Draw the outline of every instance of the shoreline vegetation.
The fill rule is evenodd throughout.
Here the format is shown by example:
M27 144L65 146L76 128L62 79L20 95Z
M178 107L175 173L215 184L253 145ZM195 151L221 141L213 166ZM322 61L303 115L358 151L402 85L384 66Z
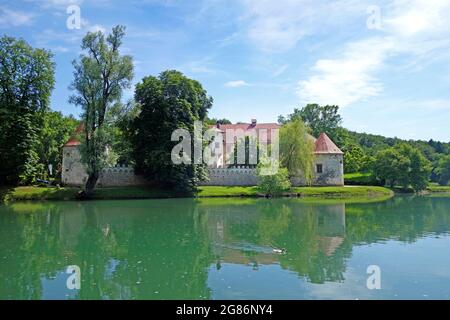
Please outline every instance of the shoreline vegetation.
M389 198L394 195L394 191L385 187L373 186L347 186L343 187L293 187L290 191L283 194L286 197L320 199L364 199L371 200L379 198ZM26 187L16 187L0 189L0 202L33 201L60 201L77 200L77 193L82 190L81 188L51 187L45 187L30 186ZM160 189L153 187L129 187L97 188L93 200L157 199L172 198L185 198L190 196L174 193L173 191ZM195 198L251 198L266 197L259 190L257 186L252 186L244 187L238 186L234 187L222 186L200 186L197 194L190 197ZM433 192L446 192L443 187L429 191ZM450 192L450 186L447 191Z

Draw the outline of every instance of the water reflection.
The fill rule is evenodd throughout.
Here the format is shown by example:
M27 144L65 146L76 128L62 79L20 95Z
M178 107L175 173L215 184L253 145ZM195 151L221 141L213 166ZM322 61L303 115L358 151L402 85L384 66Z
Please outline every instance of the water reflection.
M124 201L40 203L20 203L0 207L0 299L166 299L257 298L306 298L310 293L307 284L325 287L327 283L349 283L349 263L362 257L356 249L371 244L379 243L388 248L387 243L392 240L413 244L419 239L446 237L450 229L450 198L397 197L385 202L360 204L330 203L310 203L294 199L265 200L235 199ZM65 268L71 264L81 267L81 290L67 290ZM420 272L426 274L428 266L422 263ZM435 256L442 256L443 252L435 252ZM444 273L444 278L450 278L449 273Z

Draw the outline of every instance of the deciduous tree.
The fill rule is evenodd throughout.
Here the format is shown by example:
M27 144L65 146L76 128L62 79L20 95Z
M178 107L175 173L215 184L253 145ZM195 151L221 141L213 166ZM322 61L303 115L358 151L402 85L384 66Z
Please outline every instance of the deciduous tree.
M121 98L123 89L128 88L133 76L133 67L132 58L127 55L121 55L119 49L122 44L122 40L125 34L125 27L117 26L112 29L112 33L106 37L101 31L88 33L83 39L81 48L85 51L78 60L73 62L74 68L74 78L71 88L77 92L71 98L71 102L83 108L83 118L85 131L81 147L82 160L86 164L88 175L85 191L87 197L91 196L102 169L106 164L107 158L105 152L106 147L110 140L107 128L105 128L105 120L108 109Z
M158 77L151 76L143 78L136 86L135 98L141 106L140 114L132 123L129 134L132 142L137 170L142 173L149 179L156 182L161 186L174 189L180 192L194 193L199 181L206 178L205 165L195 163L191 160L191 164L174 164L171 160L171 151L178 142L171 141L171 136L175 129L185 129L193 135L195 121L204 121L213 101L199 82L188 78L178 71L170 70L161 73Z
M32 48L23 40L5 36L0 38L0 164L0 184L28 183L33 181L40 170L39 159L36 149L38 144L38 139L42 124L41 113L47 110L52 89L54 85L54 70L55 66L50 51Z
M301 176L305 178L307 184L311 183L313 177L314 145L313 138L309 135L306 127L300 119L296 118L291 121L287 122L280 128L279 137L280 162L282 166L286 168L291 176Z

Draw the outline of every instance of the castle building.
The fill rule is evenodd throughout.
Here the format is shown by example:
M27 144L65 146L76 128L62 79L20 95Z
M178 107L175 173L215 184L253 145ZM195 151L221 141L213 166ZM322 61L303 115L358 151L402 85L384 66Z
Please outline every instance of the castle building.
M281 126L276 123L257 123L256 119L252 119L251 123L227 124L217 124L210 127L222 133L224 154L217 156L215 161L209 164L209 181L203 182L202 185L224 185L245 186L258 184L255 166L239 165L228 166L227 155L231 154L229 148L234 148L236 137L232 137L233 141L226 141L231 138L225 133L231 130L238 133L242 137L259 137L262 133L268 138L264 140L267 145L272 144L273 132ZM325 133L321 133L317 138L311 137L314 142L314 157L312 185L321 186L340 186L344 185L343 153ZM81 157L79 149L80 143L76 137L83 132L83 125L80 125L74 134L63 147L62 176L62 184L69 186L80 186L84 185L88 177L85 166L81 161ZM129 167L104 168L98 183L99 186L122 186L141 185L146 183L142 177L134 174L133 168ZM306 185L303 177L293 177L292 181L293 185Z

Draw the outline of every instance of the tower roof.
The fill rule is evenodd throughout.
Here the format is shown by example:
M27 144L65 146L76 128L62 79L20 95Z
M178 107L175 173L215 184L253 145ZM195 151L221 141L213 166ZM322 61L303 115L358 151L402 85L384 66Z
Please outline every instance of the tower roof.
M77 137L80 134L84 131L84 124L82 123L80 123L76 129L74 133L64 146L65 147L79 146L81 144Z
M317 154L343 154L343 153L333 142L325 133L321 133L315 142L315 149L314 153Z

